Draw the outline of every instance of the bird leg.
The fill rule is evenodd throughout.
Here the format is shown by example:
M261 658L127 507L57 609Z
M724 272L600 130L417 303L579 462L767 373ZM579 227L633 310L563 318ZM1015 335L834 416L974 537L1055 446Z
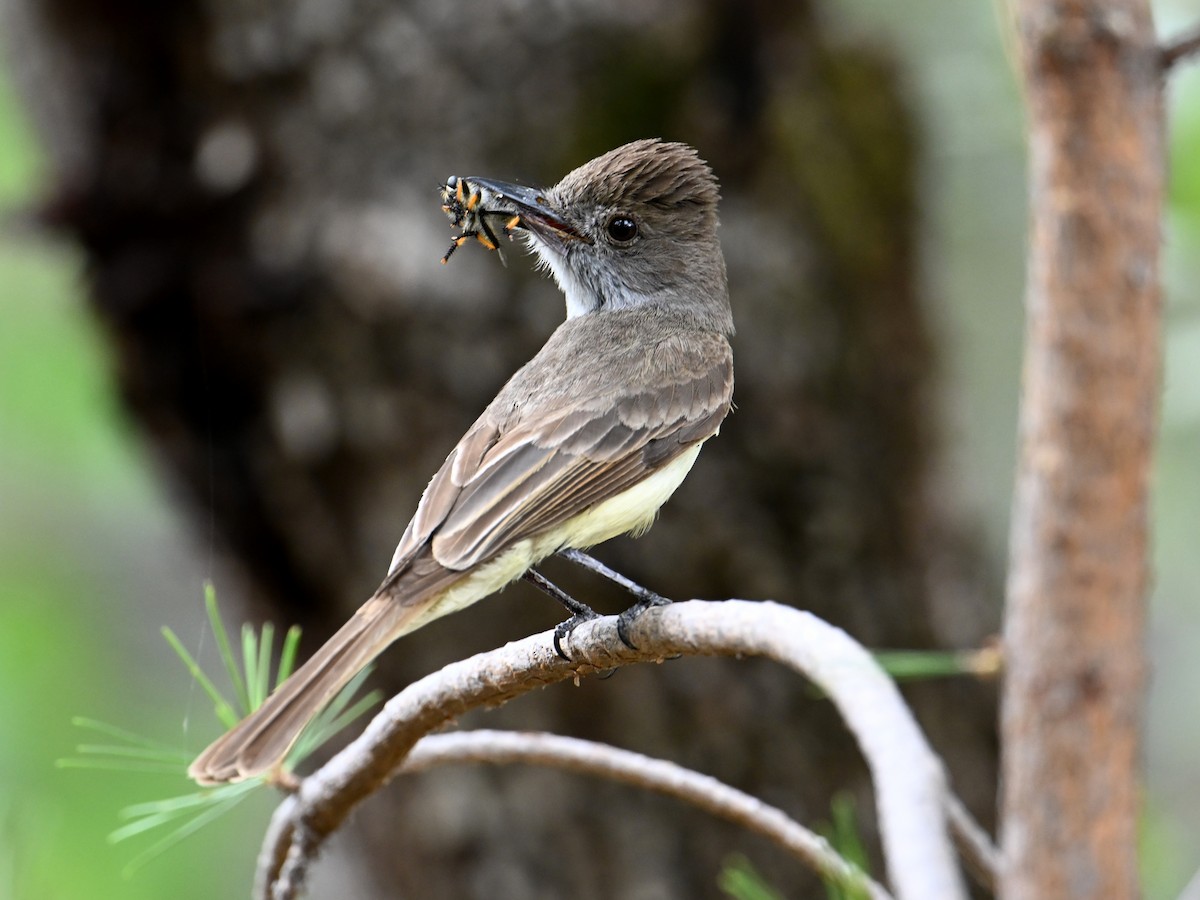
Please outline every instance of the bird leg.
M566 548L559 551L559 555L591 571L601 575L622 587L636 598L636 602L618 617L617 632L622 642L631 649L636 649L629 637L629 628L637 617L651 607L669 605L672 601L635 582L586 553L575 548Z
M556 653L563 659L569 661L569 656L562 650L561 641L582 623L600 616L592 608L572 597L536 570L531 568L522 577L559 602L572 614L570 618L560 623L555 628L552 642Z

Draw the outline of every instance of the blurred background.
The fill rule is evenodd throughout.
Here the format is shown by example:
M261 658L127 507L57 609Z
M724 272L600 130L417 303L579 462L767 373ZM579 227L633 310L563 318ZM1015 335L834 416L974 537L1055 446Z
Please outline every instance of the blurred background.
M543 183L624 140L652 135L694 143L723 179L722 232L738 323L738 410L648 537L598 554L670 596L769 597L819 611L875 647L971 647L996 631L1002 594L1021 348L1025 196L1022 115L1004 7L946 2L813 4L616 2L605 7L512 1L469 12L447 3L186 2L147 14L134 2L0 0L0 722L0 898L244 896L272 797L257 800L125 879L120 870L139 848L105 843L123 805L187 790L182 780L55 769L82 739L69 718L86 714L197 752L217 731L207 702L159 635L169 625L196 654L213 658L201 601L203 579L213 579L228 618L303 623L308 653L373 589L430 473L510 371L533 352L562 316L560 297L513 251L508 270L473 245L440 267L449 233L435 190L450 172ZM724 855L738 850L781 887L804 877L772 848L655 799L546 772L457 770L399 783L367 807L318 868L312 896L713 896ZM1167 366L1153 515L1156 547L1145 835L1146 896L1173 898L1200 864L1200 718L1194 714L1200 637L1200 66L1173 75L1170 98L1171 196L1166 232ZM870 837L870 795L837 723L793 678L749 663L687 661L543 695L463 723L550 728L669 756L747 787L809 822L829 818L828 795L848 786ZM919 685L909 693L961 792L985 821L994 802L994 689L960 682ZM450 660L555 624L558 610L520 585L393 648L381 682L392 689ZM1195 23L1193 2L1155 3L1161 35ZM555 568L578 596L601 597L603 586Z

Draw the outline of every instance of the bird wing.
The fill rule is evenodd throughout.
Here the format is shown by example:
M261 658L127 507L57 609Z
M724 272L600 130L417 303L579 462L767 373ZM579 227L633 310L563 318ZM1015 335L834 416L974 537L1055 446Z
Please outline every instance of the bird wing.
M431 481L399 546L385 588L428 546L439 565L458 572L484 562L520 540L547 531L607 499L617 496L674 460L693 445L714 435L730 408L733 388L732 354L722 338L722 353L708 354L705 366L682 365L677 377L655 384L652 379L616 399L609 395L592 403L578 398L555 409L541 409L505 429L486 412L466 434Z

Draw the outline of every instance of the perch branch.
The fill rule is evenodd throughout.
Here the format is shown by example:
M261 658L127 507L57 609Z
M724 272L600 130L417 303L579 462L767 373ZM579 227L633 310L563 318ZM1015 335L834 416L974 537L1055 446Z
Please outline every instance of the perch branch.
M312 856L358 803L391 779L420 738L477 707L496 706L539 687L637 662L651 662L678 655L768 657L806 675L832 700L857 740L874 779L879 824L891 883L899 898L963 897L964 889L946 829L946 786L942 765L929 747L892 681L883 673L867 651L840 630L806 613L773 603L734 600L718 603L693 601L652 609L631 624L636 651L619 641L613 616L584 623L570 635L571 661L556 656L547 632L450 665L412 684L390 701L359 738L317 772L302 781L297 792L277 810L260 857L259 897L288 900L297 894Z
M526 764L550 766L581 774L599 776L679 799L766 837L801 859L822 877L878 900L886 900L892 896L880 885L837 853L824 838L794 821L786 813L716 779L669 762L601 743L546 733L511 732L483 729L426 736L415 746L401 768L401 773L415 773L451 763Z

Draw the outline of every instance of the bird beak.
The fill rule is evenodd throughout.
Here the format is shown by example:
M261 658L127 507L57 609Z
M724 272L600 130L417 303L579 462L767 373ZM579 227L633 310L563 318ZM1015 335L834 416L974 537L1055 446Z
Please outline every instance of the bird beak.
M593 242L568 221L549 204L542 189L535 188L484 178L469 177L464 180L470 184L484 188L511 205L519 221L514 227L523 227L538 237L561 246L573 241Z

